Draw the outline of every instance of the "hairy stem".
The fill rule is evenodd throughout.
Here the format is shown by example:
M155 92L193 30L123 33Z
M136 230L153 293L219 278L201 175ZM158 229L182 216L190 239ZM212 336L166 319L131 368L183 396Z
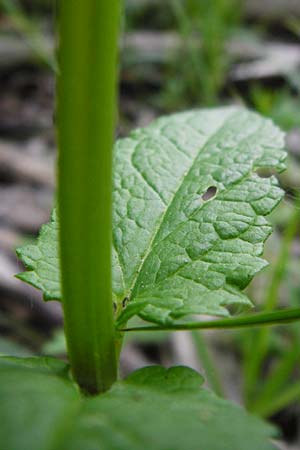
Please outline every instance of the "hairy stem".
M59 72L57 78L57 112L59 157L58 162L58 194L60 225L60 252L65 330L70 362L74 378L84 391L91 393L103 392L108 389L115 380L117 375L111 280L111 230L112 226L111 211L112 148L115 125L116 103L117 48L119 17L119 0L112 0L108 2L96 0L59 1L58 22L59 31L58 54Z

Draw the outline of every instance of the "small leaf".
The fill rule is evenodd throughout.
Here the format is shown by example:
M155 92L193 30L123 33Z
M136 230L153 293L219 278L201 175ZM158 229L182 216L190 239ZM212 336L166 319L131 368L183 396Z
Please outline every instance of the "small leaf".
M115 145L113 224L113 290L119 327L136 314L146 320L160 324L170 324L184 316L192 314L203 314L228 316L231 305L249 307L251 302L242 291L258 271L267 265L261 257L264 242L271 232L271 226L265 218L279 202L283 194L275 177L263 178L258 175L260 169L269 168L279 171L283 170L285 156L283 134L267 119L241 108L228 107L219 109L194 111L177 114L159 119L146 128L137 130L128 138L119 140ZM46 299L57 299L61 298L57 250L57 220L54 216L52 223L43 227L40 238L35 246L25 246L17 252L30 271L19 276L24 280L43 290Z
M202 378L191 369L184 367L177 367L166 369L157 366L145 368L133 373L124 381L117 382L108 392L97 397L83 398L67 375L68 371L67 365L58 373L45 370L45 358L41 362L42 369L39 369L39 359L29 363L25 360L15 358L11 361L0 358L0 441L9 450L98 450L178 450L186 449L193 450L275 450L269 439L274 432L273 428L234 405L217 397L202 387ZM48 367L57 365L48 359Z

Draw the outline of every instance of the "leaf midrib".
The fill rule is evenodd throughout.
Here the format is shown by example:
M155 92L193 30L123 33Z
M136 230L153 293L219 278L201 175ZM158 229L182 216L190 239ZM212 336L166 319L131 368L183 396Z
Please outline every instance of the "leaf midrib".
M248 169L250 170L241 178L231 184L230 188L227 188L227 192L229 192L236 187L236 185L242 183L250 177L252 169ZM182 226L185 222L179 222L173 230L164 237L160 242L161 243L166 240ZM200 209L202 210L208 206L209 202L208 200L207 202L198 207L189 217L188 220L189 221L193 220L193 216L198 213ZM214 250L217 244L215 244L208 250L201 255L201 257L196 259L190 262L202 261L204 256L210 252ZM180 267L174 272L173 272L164 279L165 280L171 277L182 270L185 265ZM217 200L223 193L223 191L217 193L213 200ZM241 143L247 139L249 139L249 136L245 137L240 143ZM235 202L240 202L241 200L236 199ZM248 228L244 232L248 230L251 225L249 224ZM222 199L222 201L227 201L226 199ZM155 282L156 285L161 282ZM196 159L195 160L199 157L199 153ZM252 134L256 133L257 129L256 131ZM177 192L181 189L179 188ZM207 145L205 144L204 148Z

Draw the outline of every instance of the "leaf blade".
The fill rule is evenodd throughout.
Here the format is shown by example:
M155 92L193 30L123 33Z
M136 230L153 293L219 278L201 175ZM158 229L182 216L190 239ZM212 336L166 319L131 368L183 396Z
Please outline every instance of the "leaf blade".
M260 420L248 414L239 407L217 397L202 387L203 379L194 370L184 367L175 367L168 369L158 366L141 369L130 375L126 380L118 382L106 393L95 397L82 397L67 375L68 367L56 372L62 363L47 362L42 358L40 368L38 357L34 362L15 358L10 364L8 357L4 362L0 357L0 416L1 420L0 439L11 450L100 450L139 450L143 448L147 450L181 450L186 447L192 450L251 450L256 447L262 450L270 450L274 449L269 439L274 433L274 429Z
M181 317L192 314L203 314L228 316L231 305L250 307L251 302L242 291L258 271L267 265L261 257L264 242L272 231L266 217L279 202L283 194L275 177L263 178L256 173L265 167L278 171L283 170L285 156L283 134L268 120L241 108L230 107L210 110L192 111L158 119L146 128L135 131L128 138L117 141L115 148L113 222L113 299L116 305L117 326L121 327L134 315L138 314L145 320L163 325L174 323ZM44 230L35 250L28 247L18 252L31 271L19 276L24 280L42 289L46 298L60 298L58 260L56 254L56 275L53 263L55 259L55 237L57 222L55 217L47 230L51 240L47 239ZM40 260L30 261L30 252L38 254L38 248L43 256ZM205 194L212 187L215 191L213 198L206 199Z
M262 244L272 230L264 218L276 205L282 195L275 178L262 179L255 175L250 175L253 170L268 164L281 170L285 155L282 151L283 144L282 135L270 123L251 113L230 110L229 119L226 115L225 124L204 143L204 149L208 149L209 162L205 161L206 155L200 150L184 179L191 177L190 183L181 183L165 212L145 258L141 259L135 282L130 295L133 299L119 319L119 323L125 322L134 314L138 314L146 320L159 323L170 323L175 319L191 313L225 315L229 315L224 307L235 303L249 305L251 304L238 288L245 287L257 271L265 266L265 262L258 257L262 251ZM207 274L207 266L216 261L208 259L194 270L196 278L206 271L204 279L210 275L210 284L207 289L203 289L204 278L200 289L195 284L195 279L190 279L192 264L186 264L190 256L186 251L187 242L191 247L191 252L195 252L195 241L198 245L198 253L204 252L211 243L204 239L208 233L217 233L223 245L228 243L228 237L234 238L235 226L228 230L224 225L215 230L207 229L208 224L212 225L213 219L204 221L203 232L198 233L191 229L192 221L199 210L193 203L213 184L220 189L221 184L225 185L226 190L222 198L220 215L230 214L233 207L240 206L240 194L244 195L245 199L243 206L249 214L239 215L248 226L241 232L238 227L242 224L240 219L236 227L240 234L243 232L243 240L237 243L240 248L243 244L244 250L235 263L233 249L230 255L230 261L215 266L216 270ZM233 145L234 157L238 158L238 169L224 164L216 169L214 151L219 159L218 144L222 152L226 148L228 137L221 136L224 129L227 134L228 120L235 128L235 132L243 137L236 137L231 129L229 136L229 150ZM183 265L183 275L187 276L189 280L177 279L168 280L170 272L176 273ZM239 131L251 117L256 123L245 136ZM248 150L250 145L254 145L254 151L246 153L246 160L241 152L239 139ZM233 190L231 198L227 198L231 187L235 188L238 184L239 189L242 183L245 190L237 195L237 189ZM219 257L227 257L228 249L224 248L224 253L215 255L215 260ZM252 190L253 205L249 206L247 197ZM246 263L241 271L235 270L242 261ZM216 206L217 197L206 204ZM275 140L275 145L267 141L266 135ZM235 137L239 145L236 152L233 143ZM193 242L189 242L188 235L194 232ZM218 285L212 295L211 289L217 280ZM230 277L229 283L224 283L223 275ZM182 113L172 118L190 117ZM189 215L188 220L182 221L182 214ZM177 133L174 123L171 132ZM229 207L224 212L224 201ZM189 294L182 298L184 289ZM144 150L146 159L150 150ZM197 300L189 304L188 298ZM204 168L201 173L201 164L204 160ZM169 239L169 246L162 244ZM278 144L277 161L275 150ZM200 300L206 297L205 305ZM212 178L209 168L215 174ZM171 116L168 120L170 129ZM222 284L227 286L221 290ZM246 115L240 122L239 118ZM181 229L176 233L176 227ZM181 240L180 232L184 234ZM198 115L194 113L193 119ZM231 266L230 272L227 265ZM212 241L216 240L214 235Z

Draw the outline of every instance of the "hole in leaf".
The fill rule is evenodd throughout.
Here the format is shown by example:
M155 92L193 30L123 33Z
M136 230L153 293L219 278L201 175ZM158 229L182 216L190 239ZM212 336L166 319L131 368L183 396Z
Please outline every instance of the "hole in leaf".
M202 196L202 199L205 201L207 201L211 199L215 196L217 192L217 188L214 186L210 186Z
M257 168L255 171L259 177L264 178L268 178L272 176L277 174L277 170L274 168Z

